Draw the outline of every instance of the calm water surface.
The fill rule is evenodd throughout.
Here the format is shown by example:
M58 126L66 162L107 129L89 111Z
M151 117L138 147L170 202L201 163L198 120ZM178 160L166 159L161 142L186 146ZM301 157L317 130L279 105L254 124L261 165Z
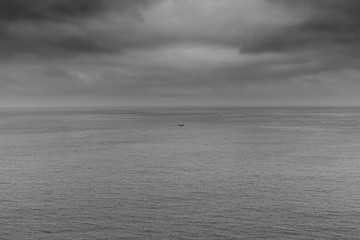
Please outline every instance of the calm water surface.
M133 109L100 108L96 109L20 110L0 110L0 239L20 240L25 239L43 240L62 239L278 239L360 239L360 108L277 108L175 109ZM185 127L176 126L180 119L184 121Z

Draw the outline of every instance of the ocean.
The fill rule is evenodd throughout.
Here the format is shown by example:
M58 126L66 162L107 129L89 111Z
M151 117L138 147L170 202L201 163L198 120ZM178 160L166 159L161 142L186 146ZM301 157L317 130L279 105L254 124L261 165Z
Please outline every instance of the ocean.
M352 107L232 108L98 108L10 109L0 109L0 239L10 240L139 239L205 239L360 239L360 108ZM177 126L180 121L184 123L184 127Z

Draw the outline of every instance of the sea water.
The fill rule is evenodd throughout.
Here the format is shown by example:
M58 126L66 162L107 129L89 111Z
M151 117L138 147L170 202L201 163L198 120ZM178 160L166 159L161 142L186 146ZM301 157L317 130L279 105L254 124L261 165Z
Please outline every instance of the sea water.
M71 108L65 109L4 109L0 111L0 239L18 240L105 239L341 239L360 239L360 108L177 108L173 109L157 108ZM177 127L180 121L184 121L185 127Z

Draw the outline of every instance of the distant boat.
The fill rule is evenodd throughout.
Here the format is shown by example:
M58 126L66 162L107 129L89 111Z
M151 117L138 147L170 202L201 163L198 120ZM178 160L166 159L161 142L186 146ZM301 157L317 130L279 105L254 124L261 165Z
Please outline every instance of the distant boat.
M184 125L183 121L180 121L179 125L178 123L178 126L183 127Z

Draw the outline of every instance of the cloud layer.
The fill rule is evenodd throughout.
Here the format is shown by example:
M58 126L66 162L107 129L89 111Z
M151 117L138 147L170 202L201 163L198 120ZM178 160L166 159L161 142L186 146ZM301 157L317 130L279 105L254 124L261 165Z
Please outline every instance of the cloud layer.
M252 52L273 51L288 51L305 48L334 47L339 47L353 45L350 47L358 47L359 43L358 39L360 31L359 25L360 19L358 12L360 9L360 2L355 0L335 1L337 0L306 0L302 1L288 0L267 0L272 4L276 5L285 11L297 13L301 12L303 19L297 22L290 23L277 31L273 31L267 34L262 35L262 39L253 43L249 43L245 44L244 50Z
M314 104L358 104L359 100L354 89L358 87L359 66L360 60L358 56L360 29L360 3L356 0L237 0L203 0L199 1L181 0L5 0L0 2L0 100L16 104L28 103L39 104L43 103L72 105L161 104L164 100L168 104L223 104L240 105L263 104Z

